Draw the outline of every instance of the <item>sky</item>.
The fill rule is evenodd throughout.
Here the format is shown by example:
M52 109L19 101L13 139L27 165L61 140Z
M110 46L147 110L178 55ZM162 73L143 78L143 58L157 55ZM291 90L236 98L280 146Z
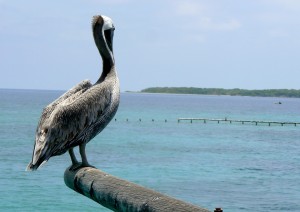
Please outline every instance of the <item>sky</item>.
M93 15L101 14L111 17L116 29L114 35L114 54L122 91L138 91L145 88L158 86L165 87L241 88L246 89L300 89L300 0L294 0L168 0L155 0L151 1L139 0L67 0L63 1L55 0L50 1L42 0L0 0L0 88L66 90L72 87L84 79L89 79L94 83L102 72L102 61L94 42L91 29L91 20Z

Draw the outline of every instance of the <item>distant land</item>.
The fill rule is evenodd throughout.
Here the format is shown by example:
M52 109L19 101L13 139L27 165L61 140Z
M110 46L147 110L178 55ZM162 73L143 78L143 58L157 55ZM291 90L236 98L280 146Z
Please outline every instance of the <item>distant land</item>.
M185 87L151 87L142 90L139 92L146 93L160 93L181 94L189 94L210 95L220 95L241 96L249 96L270 97L287 97L300 98L300 90L292 89L274 89L254 90L240 89L236 88L232 89L212 88L207 88Z

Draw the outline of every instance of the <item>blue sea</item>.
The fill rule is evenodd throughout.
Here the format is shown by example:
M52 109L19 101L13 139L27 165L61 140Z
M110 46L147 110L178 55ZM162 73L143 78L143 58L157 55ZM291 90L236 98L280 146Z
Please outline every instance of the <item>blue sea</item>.
M225 212L233 212L300 211L300 126L286 125L287 126L275 125L228 123L182 121L178 123L177 119L185 117L204 118L222 118L246 120L287 121L300 122L300 99L290 98L275 98L187 95L122 93L120 106L115 118L106 129L87 145L87 155L90 163L109 174L128 180L177 198L200 206L213 211L215 207L222 207ZM0 89L0 193L0 211L110 211L100 205L68 188L64 183L63 176L65 170L71 163L68 154L51 158L41 169L35 172L24 172L31 159L36 127L43 107L61 95L64 91L19 90ZM273 104L279 101L283 104Z

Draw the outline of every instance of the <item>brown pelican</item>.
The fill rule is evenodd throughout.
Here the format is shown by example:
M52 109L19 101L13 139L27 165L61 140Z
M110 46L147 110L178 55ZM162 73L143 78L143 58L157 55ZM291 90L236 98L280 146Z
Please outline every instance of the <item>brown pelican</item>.
M26 170L35 170L44 163L48 161L50 157L63 154L68 150L74 167L89 166L85 152L85 148L86 144L105 128L116 113L119 103L119 82L115 68L115 63L112 49L114 26L112 20L107 16L93 16L92 26L94 39L103 61L103 68L102 73L97 82L93 86L87 79L72 88L56 100L44 108L36 132L35 142L33 151L32 160L28 165ZM81 165L77 160L72 149L78 145L82 161Z

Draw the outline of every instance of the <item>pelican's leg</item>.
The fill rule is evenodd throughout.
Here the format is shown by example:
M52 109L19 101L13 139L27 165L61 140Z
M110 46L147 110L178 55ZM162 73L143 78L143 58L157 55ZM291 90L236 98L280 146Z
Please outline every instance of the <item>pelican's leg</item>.
M73 148L70 148L69 150L70 158L71 156L72 165L74 165L78 164L78 162L74 153Z
M82 165L80 166L85 167L94 167L92 166L88 163L88 162L85 151L86 143L82 143L84 144L79 145L79 149L82 160Z
M78 162L74 153L73 148L71 148L70 147L69 152L71 158L72 164L69 169L71 171L75 171L81 167L81 163Z

